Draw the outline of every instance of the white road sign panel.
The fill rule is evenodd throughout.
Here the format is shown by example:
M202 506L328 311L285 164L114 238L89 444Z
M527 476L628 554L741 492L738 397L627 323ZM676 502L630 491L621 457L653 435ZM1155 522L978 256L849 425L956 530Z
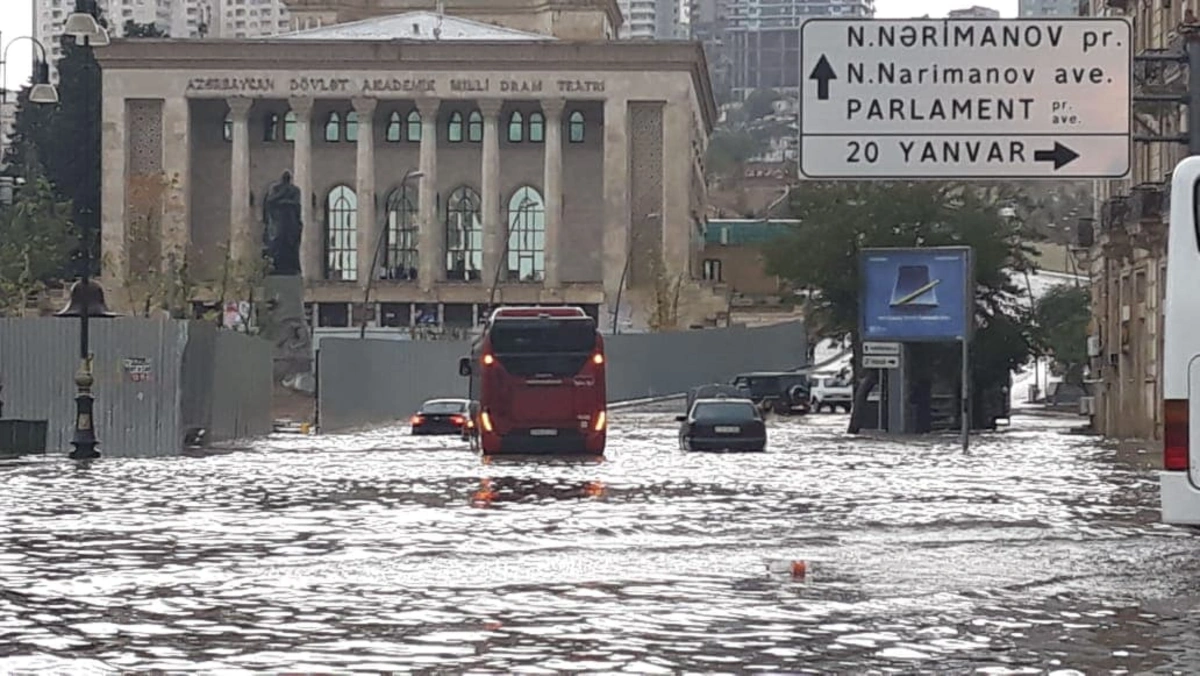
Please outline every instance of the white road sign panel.
M900 343L890 342L864 342L862 346L864 355L899 355L902 347Z
M1125 176L1130 169L1132 35L1130 21L1121 17L1067 19L941 20L809 19L802 28L801 171L810 178L943 178L968 176L995 178L1096 178ZM874 152L866 153L867 142L878 144ZM995 142L977 147L970 144L982 141Z
M862 358L863 368L872 369L895 369L899 368L900 358L897 356L868 356Z

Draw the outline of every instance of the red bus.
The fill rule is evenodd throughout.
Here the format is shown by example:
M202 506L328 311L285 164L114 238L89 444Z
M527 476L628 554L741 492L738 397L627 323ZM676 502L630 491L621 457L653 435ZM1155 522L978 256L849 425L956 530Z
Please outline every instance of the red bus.
M485 325L484 332L473 346L471 356L460 359L459 374L471 378L471 396L479 401L473 416L483 454L571 453L604 454L607 426L604 344L595 321L579 307L506 307L495 310Z

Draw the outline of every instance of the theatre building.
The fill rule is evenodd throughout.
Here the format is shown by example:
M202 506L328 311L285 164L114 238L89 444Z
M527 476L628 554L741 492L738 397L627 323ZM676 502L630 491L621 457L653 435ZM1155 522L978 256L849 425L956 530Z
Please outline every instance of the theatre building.
M663 298L674 304L670 323L683 326L710 321L728 305L701 277L705 203L704 156L715 113L702 49L693 42L620 42L610 39L621 20L614 0L513 0L503 3L449 0L443 13L401 10L431 4L410 0L386 0L386 12L363 0L342 11L337 0L295 0L292 11L299 31L273 38L242 40L124 40L96 50L103 72L102 242L109 295L119 306L125 295L118 290L148 265L171 271L186 259L189 276L202 282L191 294L195 302L214 302L224 272L262 254L265 194L290 171L302 201L301 264L306 304L317 327L355 326L363 316L371 326L401 327L423 324L470 328L489 303L583 304L608 327L620 297L620 314L637 325L663 315ZM164 186L150 236L143 232L149 184Z

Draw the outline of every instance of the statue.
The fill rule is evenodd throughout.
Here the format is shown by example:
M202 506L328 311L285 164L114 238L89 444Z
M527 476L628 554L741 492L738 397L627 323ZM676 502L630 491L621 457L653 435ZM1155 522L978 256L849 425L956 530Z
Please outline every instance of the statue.
M270 187L263 202L264 240L264 253L272 262L271 275L290 276L301 274L300 252L302 227L300 190L292 182L291 172L284 171L280 180Z

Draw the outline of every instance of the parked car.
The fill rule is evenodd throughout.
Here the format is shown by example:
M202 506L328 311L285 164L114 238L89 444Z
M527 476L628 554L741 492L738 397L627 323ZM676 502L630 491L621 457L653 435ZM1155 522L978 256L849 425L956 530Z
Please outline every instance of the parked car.
M753 372L736 375L731 383L742 391L742 396L748 398L765 411L771 411L780 415L788 415L794 413L808 414L811 406L810 381L808 374L797 372Z
M470 401L465 399L441 398L425 401L411 419L411 434L416 435L435 435L464 434L464 430L472 426L470 415Z
M681 449L689 451L718 451L723 450L746 451L764 451L767 443L766 425L762 413L753 401L743 398L713 398L709 399L696 399L688 414L676 417L681 424L679 439Z
M684 411L686 413L690 411L694 402L699 399L736 398L738 399L746 397L742 390L732 385L716 383L699 386L691 389L687 394L686 405Z
M811 377L812 382L810 399L813 412L820 413L822 409L827 407L832 412L836 412L839 407L849 414L853 405L853 388L849 379L841 374L819 374Z

